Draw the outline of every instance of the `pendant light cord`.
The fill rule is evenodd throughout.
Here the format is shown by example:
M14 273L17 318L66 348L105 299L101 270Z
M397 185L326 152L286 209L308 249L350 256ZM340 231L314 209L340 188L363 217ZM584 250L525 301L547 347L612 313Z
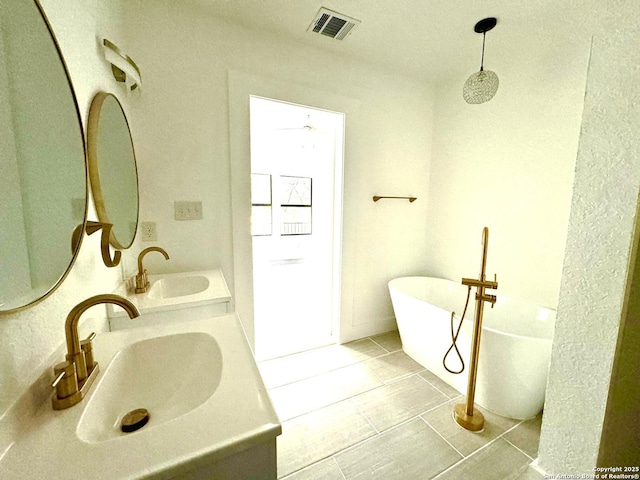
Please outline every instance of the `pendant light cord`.
M487 31L483 32L483 42L482 49L481 66L480 71L483 71L483 64L484 58L485 44L486 32Z

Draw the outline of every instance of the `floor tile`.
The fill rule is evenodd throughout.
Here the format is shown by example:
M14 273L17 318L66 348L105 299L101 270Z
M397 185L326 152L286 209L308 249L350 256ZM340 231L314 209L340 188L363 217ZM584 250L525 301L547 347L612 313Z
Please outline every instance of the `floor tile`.
M261 362L258 365L265 384L268 389L284 385L308 378L388 353L383 348L368 338L341 345L332 345L315 349L300 353Z
M372 337L371 336L371 340L378 344L389 352L393 352L402 349L402 345L400 337L398 331L394 331Z
M418 375L412 375L354 397L352 401L379 432L385 430L448 401L449 399Z
M374 388L382 383L365 362L355 364L280 387L274 388L269 391L272 402L281 422L340 401Z
M495 442L471 456L435 478L434 480L515 480L527 469L531 459L503 439L498 439Z
M419 373L422 377L448 397L453 399L458 397L462 394L453 387L446 383L433 373L428 370L424 370Z
M465 403L465 397L459 397L458 399L449 401L450 402L420 416L451 444L456 449L465 456L469 455L496 438L510 428L516 425L519 421L498 416L479 407L479 411L484 415L485 421L484 430L481 432L472 432L465 429L458 425L453 418L452 414L454 405L460 403Z
M389 430L335 456L337 462L347 480L355 479L368 480L382 479L387 480L402 480L424 478L430 478L457 462L462 457L452 448L430 427L418 417L397 427Z
M498 416L480 408L486 419L485 430L479 433L469 432L458 426L451 417L454 404L464 403L464 396L402 352L397 331L340 345L333 345L258 363L275 407L283 423L283 434L277 438L278 474L283 480L334 479L411 479L418 478L446 480L471 479L501 479L536 480L542 476L527 466L537 454L541 417L522 422Z
M504 438L523 451L533 459L537 458L542 419L542 413L531 419L523 422L515 428L505 434Z
M283 432L277 439L278 476L282 477L334 454L375 434L375 430L354 405L347 401L324 408L282 423Z
M368 338L354 341L344 344L336 346L336 355L347 355L355 361L363 361L383 355L385 353L380 349L380 345Z
M283 480L344 480L344 477L334 458L332 457L323 460L283 478Z
M384 383L388 383L404 376L423 370L425 368L408 356L404 351L401 350L381 356L365 362Z

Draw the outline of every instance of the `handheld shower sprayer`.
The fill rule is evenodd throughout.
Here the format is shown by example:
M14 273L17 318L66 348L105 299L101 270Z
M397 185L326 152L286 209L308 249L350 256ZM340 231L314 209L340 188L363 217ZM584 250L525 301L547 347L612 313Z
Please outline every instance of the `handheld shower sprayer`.
M457 328L454 334L454 323L455 311L451 312L450 324L452 344L446 352L442 360L444 368L449 372L453 374L459 374L463 372L465 368L465 362L457 346L457 339L461 329L467 310L471 293L471 285L468 288L467 296L463 313ZM455 351L461 365L460 369L456 371L450 369L447 365L447 358L453 349Z
M459 374L463 372L465 368L464 360L457 346L457 341L468 307L470 298L472 285L467 283L468 290L465 305L462 316L458 325L457 329L454 329L454 323L455 311L451 312L450 324L452 343L448 350L446 352L442 360L445 370L453 374ZM481 238L481 244L483 248L482 262L481 266L480 281L484 281L488 243L488 229L484 227ZM452 350L454 349L461 365L460 369L456 371L449 368L446 361Z

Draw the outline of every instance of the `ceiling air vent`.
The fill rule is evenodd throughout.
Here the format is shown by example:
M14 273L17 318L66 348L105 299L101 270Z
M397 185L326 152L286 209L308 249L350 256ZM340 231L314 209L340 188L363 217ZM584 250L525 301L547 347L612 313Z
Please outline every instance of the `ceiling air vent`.
M321 34L337 40L342 40L361 22L358 20L325 8L321 8L312 22L308 29L308 31Z

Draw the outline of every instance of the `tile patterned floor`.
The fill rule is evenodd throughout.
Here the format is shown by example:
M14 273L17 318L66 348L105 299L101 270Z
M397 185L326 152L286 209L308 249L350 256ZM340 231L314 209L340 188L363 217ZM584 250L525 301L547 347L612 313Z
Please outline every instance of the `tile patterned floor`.
M464 402L464 397L403 353L397 331L340 345L334 345L259 363L259 367L283 426L283 434L277 439L278 477L287 480L324 479L328 480L375 479L499 480L525 478L530 464L537 455L541 416L523 422L506 418L481 410L487 420L482 433L471 433L456 425L451 418L452 404Z

